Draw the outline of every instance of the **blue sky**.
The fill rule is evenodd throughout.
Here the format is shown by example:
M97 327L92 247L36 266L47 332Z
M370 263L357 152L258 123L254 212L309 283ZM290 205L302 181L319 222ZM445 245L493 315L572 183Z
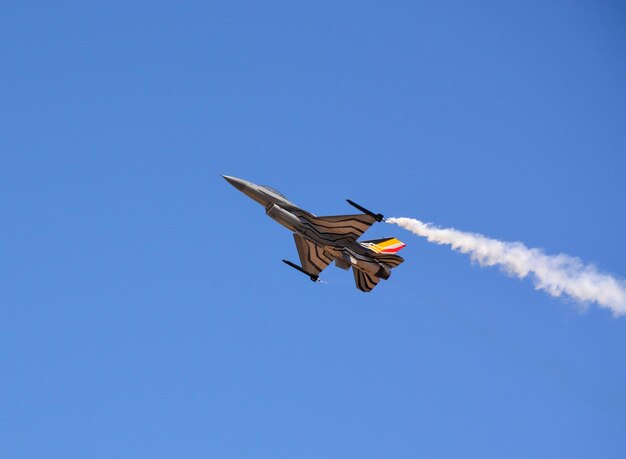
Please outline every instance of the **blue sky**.
M533 290L532 283L506 277L496 269L473 266L465 256L431 244L395 226L378 224L367 236L397 236L406 243L405 263L369 295L355 290L351 274L332 268L322 273L326 284L314 284L279 261L298 258L290 235L220 177L225 173L276 187L294 202L319 215L350 212L345 197L390 216L406 216L576 256L622 278L626 277L626 59L626 9L617 1L535 1L512 4L490 1L470 5L465 2L313 2L134 3L6 2L0 7L1 96L0 242L0 456L9 458L218 457L621 457L626 456L626 321L593 306L587 309Z

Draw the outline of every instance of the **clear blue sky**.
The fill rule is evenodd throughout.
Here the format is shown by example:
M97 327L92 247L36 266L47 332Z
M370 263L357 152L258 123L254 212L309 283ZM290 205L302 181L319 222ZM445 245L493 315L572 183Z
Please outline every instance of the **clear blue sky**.
M367 236L395 235L406 243L405 263L370 295L355 290L351 273L331 268L322 275L328 284L314 284L279 261L298 258L290 234L263 214L263 209L225 183L223 173L274 186L300 205L319 215L350 212L345 197L390 216L406 216L576 256L622 278L626 277L626 9L621 1L541 1L520 2L186 2L106 2L4 2L0 8L0 255L0 458L415 457L626 458L626 319L614 319L606 310L580 307L533 290L532 283L506 277L496 269L473 266L465 256L427 242L393 225L377 224Z

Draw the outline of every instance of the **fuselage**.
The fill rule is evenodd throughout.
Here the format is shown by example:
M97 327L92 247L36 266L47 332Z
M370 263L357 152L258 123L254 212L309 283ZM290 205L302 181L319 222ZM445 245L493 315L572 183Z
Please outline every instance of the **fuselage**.
M264 207L267 215L294 233L318 245L336 261L336 266L346 270L351 266L384 279L388 278L391 272L389 268L376 260L370 255L371 251L350 238L337 238L320 231L315 223L315 215L297 206L276 190L268 186L260 185L241 179L229 176L223 176L230 184Z

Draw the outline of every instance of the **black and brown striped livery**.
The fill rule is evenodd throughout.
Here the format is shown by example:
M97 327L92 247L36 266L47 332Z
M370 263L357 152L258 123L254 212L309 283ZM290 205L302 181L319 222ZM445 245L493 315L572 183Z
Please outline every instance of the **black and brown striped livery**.
M317 280L321 272L333 261L337 267L347 270L352 267L357 288L365 292L371 291L381 279L388 279L391 274L391 270L405 261L395 253L405 245L395 238L389 238L358 242L358 238L375 222L384 220L382 215L373 213L353 202L348 200L350 204L364 213L357 214L318 217L298 207L273 188L256 184L234 177L224 176L225 180L266 208L266 214L292 231L301 264L300 266L283 259L289 265L308 275L313 280Z

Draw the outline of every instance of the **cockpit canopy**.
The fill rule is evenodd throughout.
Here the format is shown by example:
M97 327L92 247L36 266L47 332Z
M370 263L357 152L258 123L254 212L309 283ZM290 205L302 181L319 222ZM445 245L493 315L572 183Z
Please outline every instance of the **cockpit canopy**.
M287 199L284 195L277 190L269 186L265 185L262 185L260 186L278 196L283 197L281 198Z

